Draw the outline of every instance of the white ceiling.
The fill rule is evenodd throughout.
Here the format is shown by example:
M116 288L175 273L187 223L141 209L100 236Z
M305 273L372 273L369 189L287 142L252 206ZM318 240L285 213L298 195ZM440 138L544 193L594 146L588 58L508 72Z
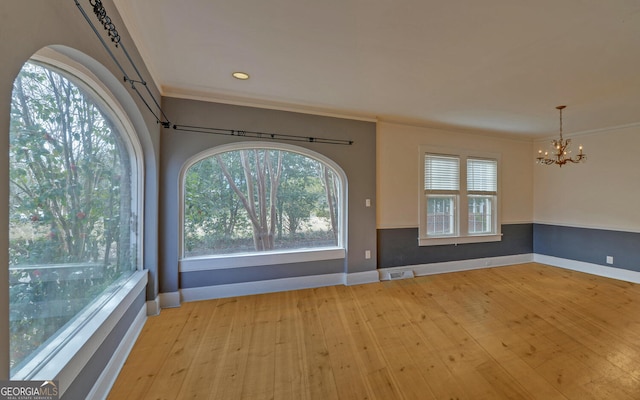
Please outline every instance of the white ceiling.
M300 0L114 0L153 77L165 96L194 98L308 112L331 113L366 118L532 136L549 136L558 133L557 105L567 104L564 114L564 133L569 134L640 123L640 1L636 0L326 0L322 1ZM241 70L252 75L249 81L234 80L230 73Z

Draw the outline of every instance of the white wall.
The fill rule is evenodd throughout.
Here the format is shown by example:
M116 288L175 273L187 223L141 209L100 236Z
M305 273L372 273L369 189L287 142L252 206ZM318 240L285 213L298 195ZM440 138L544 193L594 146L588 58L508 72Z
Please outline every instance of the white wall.
M572 150L577 151L578 145L582 144L588 157L586 162L581 164L567 164L561 168L557 166L536 166L534 174L534 222L539 223L635 232L640 232L640 212L636 209L640 196L640 166L638 165L640 144L640 125L635 126L576 136L572 138ZM535 142L531 158L536 156L538 149L546 150L550 148L550 140Z
M528 139L508 138L459 132L386 122L379 122L377 128L377 229L417 227L419 207L421 159L419 152L420 145L454 147L500 153L502 158L501 171L501 188L502 224L533 222L533 174L534 162L532 141Z

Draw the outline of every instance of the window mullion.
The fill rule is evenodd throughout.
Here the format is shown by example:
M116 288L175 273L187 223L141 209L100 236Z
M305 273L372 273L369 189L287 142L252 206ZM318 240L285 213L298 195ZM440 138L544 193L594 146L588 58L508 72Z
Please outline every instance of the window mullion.
M500 240L500 228L498 178L500 155L450 148L420 146L420 152L423 172L421 179L420 221L419 226L420 246L427 245L469 243Z
M498 192L494 191L469 191L468 190L467 195L485 195L490 196L488 195L496 196Z
M464 236L468 235L469 232L468 227L468 214L469 216L468 207L469 201L468 203L467 169L467 157L462 155L460 165L460 185L459 208L458 212L459 226L459 235Z

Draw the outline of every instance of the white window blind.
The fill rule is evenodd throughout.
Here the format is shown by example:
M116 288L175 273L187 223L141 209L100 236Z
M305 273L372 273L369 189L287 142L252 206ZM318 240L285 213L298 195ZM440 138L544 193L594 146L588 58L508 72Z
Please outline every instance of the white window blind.
M473 159L469 158L467 161L467 192L470 194L497 194L497 160L481 159Z
M423 145L420 149L423 175L417 183L422 185L423 194L420 198L419 221L419 246L462 244L500 241L502 239L499 200L499 184L500 154L453 148L434 147Z
M438 191L459 191L459 158L454 156L449 156L426 154L425 157L425 163L424 186L425 190Z

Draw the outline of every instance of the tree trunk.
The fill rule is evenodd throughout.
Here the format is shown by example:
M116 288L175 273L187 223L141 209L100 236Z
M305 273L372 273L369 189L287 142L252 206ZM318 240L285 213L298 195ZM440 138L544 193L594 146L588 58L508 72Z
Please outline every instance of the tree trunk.
M277 223L277 213L276 204L277 194L282 168L282 155L279 150L275 169L268 150L264 150L262 158L259 150L255 149L251 153L246 150L240 150L240 157L246 183L246 194L239 189L220 155L215 156L224 176L232 189L240 199L248 215L252 225L254 247L256 251L272 250L275 245L275 234ZM252 169L251 161L252 155L254 164Z
M338 243L338 226L337 209L336 205L337 201L337 187L335 179L332 177L328 168L322 165L322 174L325 186L325 190L327 198L328 205L334 243L336 246Z

